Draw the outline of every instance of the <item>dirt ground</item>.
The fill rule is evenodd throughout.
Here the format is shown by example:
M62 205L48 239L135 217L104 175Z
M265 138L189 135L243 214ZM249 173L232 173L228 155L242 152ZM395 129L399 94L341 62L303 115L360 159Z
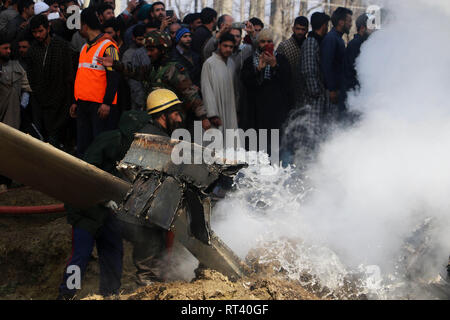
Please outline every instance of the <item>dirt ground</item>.
M16 217L0 215L0 282L0 299L13 300L48 300L55 299L58 294L58 287L61 280L65 265L71 253L71 228L67 224L64 214ZM130 300L243 300L303 300L320 299L315 295L309 292L297 282L289 281L274 272L270 268L256 267L257 273L233 283L220 273L210 270L204 270L198 273L194 280L174 281L163 283L157 283L141 289L136 285L134 276L135 270L131 256L131 245L126 243L125 247L124 270L122 281L122 293L119 299ZM98 284L99 270L95 251L92 260L88 267L85 278L82 283L82 289L76 299L103 299L98 295ZM40 197L36 193L23 189L15 194L20 194L16 200L12 199L12 192L7 196L11 199L0 198L0 206L10 203L16 203L22 205L31 205L23 200L33 195L33 204L50 204L51 199L45 196ZM186 273L182 278L191 278ZM255 264L255 257L253 257L252 263Z
M49 205L58 204L58 201L44 194L26 187L19 188L11 189L5 193L0 193L0 206L26 206Z

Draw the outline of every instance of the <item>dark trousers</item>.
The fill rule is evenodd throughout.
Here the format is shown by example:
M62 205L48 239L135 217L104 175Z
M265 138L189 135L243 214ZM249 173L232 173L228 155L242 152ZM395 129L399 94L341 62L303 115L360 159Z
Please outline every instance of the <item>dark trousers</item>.
M30 101L30 103L26 109L21 111L22 121L22 126L21 130L32 135L35 138L46 141L56 148L62 148L65 142L66 131L68 130L67 123L69 119L69 108L67 102L62 101L53 105L42 105L37 102L36 98L32 95Z
M100 294L104 296L110 296L114 294L118 294L121 284L123 253L123 246L120 227L117 219L113 217L109 217L106 221L104 225L100 230L97 238L87 231L79 228L73 228L72 249L72 255L68 263L64 273L63 281L59 287L60 295L67 297L73 297L76 293L76 289L68 289L68 278L74 273L68 273L67 268L71 266L78 266L81 272L81 280L83 278L95 244L96 244L99 258L100 272Z
M120 221L123 238L133 244L133 262L137 270L136 274L137 282L142 285L152 281L157 281L162 278L167 267L164 263L164 259L166 252L166 247L167 231L161 229L156 227L152 228L140 226L121 221Z
M79 158L82 158L88 148L97 136L103 132L117 129L119 113L117 106L111 106L109 116L105 119L99 119L98 110L102 104L92 102L82 101L77 101L77 154Z

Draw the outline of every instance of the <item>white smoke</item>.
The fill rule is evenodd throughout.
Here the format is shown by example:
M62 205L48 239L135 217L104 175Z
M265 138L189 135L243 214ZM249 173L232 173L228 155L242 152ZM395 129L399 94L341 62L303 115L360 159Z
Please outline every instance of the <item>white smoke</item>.
M432 237L439 251L427 267L430 274L436 274L444 269L450 250L450 132L450 105L448 91L450 87L450 44L447 40L450 34L450 6L448 1L404 0L392 0L383 2L390 18L363 46L357 65L362 90L349 96L350 108L363 113L361 121L354 127L335 132L329 140L322 145L317 162L312 165L305 178L297 179L292 169L276 169L264 164L247 169L240 189L227 200L219 204L213 227L224 240L242 257L261 240L270 240L284 238L299 238L311 244L330 248L349 269L363 264L380 266L383 274L394 274L394 260L407 236L416 225L428 217L433 218L435 227ZM333 262L335 257L324 255L322 263L337 266L335 272L343 272L339 263ZM298 181L306 181L314 188L311 192ZM308 265L306 254L296 263Z

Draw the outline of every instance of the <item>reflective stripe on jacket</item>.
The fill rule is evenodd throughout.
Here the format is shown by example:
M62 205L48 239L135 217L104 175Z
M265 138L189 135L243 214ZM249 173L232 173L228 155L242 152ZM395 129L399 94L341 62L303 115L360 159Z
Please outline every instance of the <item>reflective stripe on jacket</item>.
M77 74L75 82L74 94L76 100L91 101L89 102L103 103L107 85L107 72L105 68L97 62L97 57L103 57L106 49L112 45L118 50L117 44L109 40L105 40L99 42L87 50L87 44L84 45L81 50ZM116 93L113 104L117 104L117 93Z

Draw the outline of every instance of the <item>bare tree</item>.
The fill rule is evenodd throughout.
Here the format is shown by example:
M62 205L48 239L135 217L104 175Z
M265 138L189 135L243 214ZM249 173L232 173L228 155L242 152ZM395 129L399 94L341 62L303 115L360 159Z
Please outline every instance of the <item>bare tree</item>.
M240 0L240 20L243 21L245 20L245 16L246 2L245 0Z
M261 19L264 20L265 16L265 12L266 2L265 0L257 0L257 5L256 16Z
M295 14L295 4L294 0L285 0L283 1L282 14L282 26L283 32L282 36L283 40L287 38L291 34L292 30L292 25L295 18L294 16Z
M174 0L170 2L172 2L178 13L178 18L182 20L192 9L192 2L188 2L184 0ZM167 8L171 8L173 7L169 7Z
M221 11L222 5L222 0L214 0L213 2L213 6L214 10L216 10L220 15Z
M221 12L222 14L226 14L233 15L233 0L222 0L222 5Z
M272 0L271 5L271 10L270 23L273 29L274 35L274 42L276 46L282 41L283 37L283 32L282 19L283 21L282 13L282 9L284 1L285 0Z
M250 1L249 17L252 18L257 16L257 2L254 0L250 0L249 3Z
M298 16L306 16L307 14L307 1L303 0L301 0L299 4L299 7Z

